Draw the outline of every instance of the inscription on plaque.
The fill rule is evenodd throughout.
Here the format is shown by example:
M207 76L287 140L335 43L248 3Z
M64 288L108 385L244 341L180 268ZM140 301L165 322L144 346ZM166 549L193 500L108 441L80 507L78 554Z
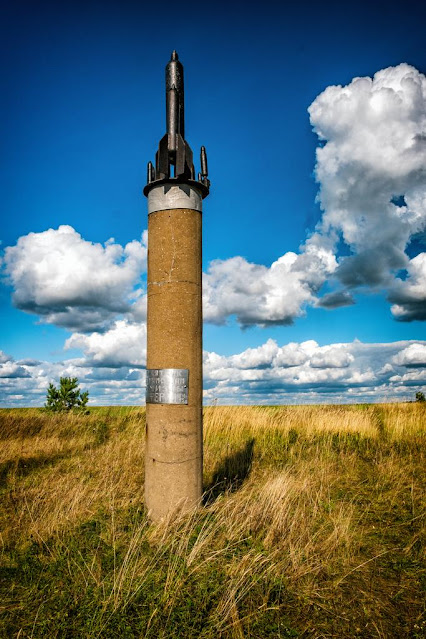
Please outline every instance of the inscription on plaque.
M188 381L189 373L188 369L147 369L146 374L146 403L163 404L188 404Z

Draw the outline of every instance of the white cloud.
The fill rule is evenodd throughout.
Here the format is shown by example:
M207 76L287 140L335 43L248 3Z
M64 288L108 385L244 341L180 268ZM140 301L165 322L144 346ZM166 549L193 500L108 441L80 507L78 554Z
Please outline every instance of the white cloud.
M321 186L318 197L324 214L316 232L323 236L335 232L350 247L353 255L341 258L336 274L344 285L350 288L361 286L388 288L395 304L392 311L399 320L426 319L426 280L424 270L424 254L410 261L404 250L412 237L426 226L426 77L407 63L381 70L372 77L356 78L347 86L331 86L318 96L309 108L311 122L322 143L317 150L316 177ZM399 269L408 269L409 277L407 281L395 278Z
M426 367L426 344L422 343L413 343L403 350L398 353L392 360L395 364L402 366L411 367Z
M89 335L80 333L76 333L66 340L64 349L79 348L83 350L89 365L97 367L102 366L113 368L128 366L140 367L145 365L146 351L146 325L142 323L131 323L126 320L118 320L106 333L93 333Z
M16 363L12 357L7 355L2 351L0 351L0 378L10 379L19 378L25 378L30 377L30 375L26 368Z
M210 263L207 273L203 277L203 311L205 320L214 323L223 323L227 317L234 315L242 326L256 324L262 326L273 324L292 324L295 318L304 314L304 307L315 302L315 293L337 266L334 256L329 249L308 241L303 248L304 252L298 255L292 252L286 253L268 267L261 265L250 263L242 257L236 257L226 260L217 260Z
M39 233L31 233L20 238L16 245L5 249L4 261L6 272L14 289L13 302L16 307L41 316L45 322L83 331L103 328L118 314L131 312L131 299L134 286L139 282L142 271L146 269L146 234L141 243L135 240L122 247L111 239L103 245L86 241L70 226L60 226L57 230L52 229Z
M280 348L274 360L274 364L278 367L283 367L283 368L299 366L305 363L318 346L314 340L309 340L299 344L299 343L292 342Z
M240 369L259 368L270 367L272 362L275 358L279 350L277 344L274 339L269 339L266 343L256 348L250 348L244 351L243 353L230 357L229 360L233 367Z
M349 366L354 360L354 356L347 350L346 345L334 345L320 348L312 355L310 362L310 366L314 368L344 368Z
M391 310L396 319L403 321L410 321L414 319L421 320L426 320L426 253L421 253L409 261L406 268L408 276L405 281L397 279L391 289L389 297L391 302L395 302L391 308Z
M417 387L415 390L422 388L422 385L426 384L426 370L425 369L417 371L410 371L403 374L395 375L390 378L390 382L397 384L408 386L413 386Z

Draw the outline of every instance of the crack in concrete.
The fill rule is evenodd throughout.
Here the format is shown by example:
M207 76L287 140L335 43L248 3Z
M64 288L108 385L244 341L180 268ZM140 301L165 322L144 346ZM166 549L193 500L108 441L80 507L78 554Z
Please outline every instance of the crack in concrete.
M172 282L172 273L174 269L176 254L176 243L174 233L173 221L171 224L171 232L173 249L172 258L169 272L168 277L168 282Z
M183 460L173 461L163 461L153 458L152 457L153 462L164 464L172 465L185 463L203 458L200 456L196 456L198 457L195 457Z
M198 285L198 283L194 281L190 280L166 280L162 281L158 281L149 282L149 285L156 285L161 286L167 284L174 283L172 284L184 283L188 283L196 285Z

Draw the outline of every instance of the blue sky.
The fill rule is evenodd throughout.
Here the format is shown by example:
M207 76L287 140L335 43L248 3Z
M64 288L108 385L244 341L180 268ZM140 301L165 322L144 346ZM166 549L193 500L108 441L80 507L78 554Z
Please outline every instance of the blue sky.
M165 130L164 66L175 48L185 66L186 136L195 153L203 143L207 149L212 190L204 206L205 327L204 332L206 403L279 403L313 401L368 401L410 397L425 385L426 345L425 173L426 99L425 9L418 3L329 3L291 6L266 1L261 8L244 3L173 4L90 2L84 3L16 3L2 9L3 99L0 114L4 130L1 161L3 276L0 292L2 365L0 402L3 406L42 404L47 383L63 374L77 375L95 403L142 403L144 396L144 295L146 251L146 203L142 193L148 162Z

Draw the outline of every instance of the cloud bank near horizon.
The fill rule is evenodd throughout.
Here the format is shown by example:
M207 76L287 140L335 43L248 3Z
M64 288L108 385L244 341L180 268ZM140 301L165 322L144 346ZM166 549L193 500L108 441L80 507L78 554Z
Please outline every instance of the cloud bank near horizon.
M313 339L299 343L293 342L280 346L275 340L269 339L262 345L231 356L223 356L213 352L204 352L204 404L243 404L348 403L390 401L413 399L416 391L422 389L426 382L426 341L412 340L381 344L367 344L358 341L320 346ZM125 338L127 326L116 325L93 341L89 339L82 345L87 356L53 363L27 360L16 361L0 351L0 406L39 406L44 403L49 382L58 383L60 376L77 376L84 390L89 390L91 405L142 405L145 399L145 361L129 348L126 339L115 341L114 336L120 330Z

